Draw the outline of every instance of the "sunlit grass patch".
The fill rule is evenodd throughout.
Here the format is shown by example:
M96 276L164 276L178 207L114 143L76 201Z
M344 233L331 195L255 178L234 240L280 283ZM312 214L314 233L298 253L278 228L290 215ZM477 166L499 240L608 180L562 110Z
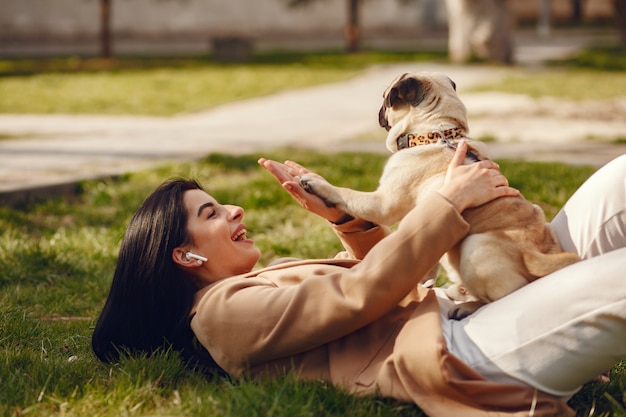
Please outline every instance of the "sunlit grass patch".
M156 169L129 174L109 181L87 181L81 184L81 193L71 200L51 199L17 208L0 208L0 384L0 414L10 416L116 416L167 415L239 417L252 415L295 416L424 416L415 405L374 397L358 398L322 382L302 383L286 378L233 381L219 378L212 380L185 368L175 353L166 352L135 358L125 358L115 365L104 365L96 360L89 346L93 325L105 299L113 272L120 240L130 217L150 191L164 180L173 176L197 177L220 202L243 205L250 235L265 254L259 266L267 264L277 257L327 258L341 249L337 239L324 221L300 208L272 177L257 165L258 154L237 156L213 154L195 163L168 164ZM513 186L518 187L528 199L539 203L551 217L573 192L595 170L590 167L575 167L563 164L498 161ZM292 159L321 174L335 184L363 190L375 189L387 155L358 153L326 154L291 149L263 155L278 160ZM623 362L612 369L613 381L607 386L588 385L570 401L580 415L588 415L592 408L598 416L611 410L617 416L624 415L623 397L626 381L626 369Z
M528 95L534 98L545 97L553 97L571 100L605 100L626 97L626 72L621 72L575 69L554 69L549 71L520 73L518 75L506 77L501 80L472 87L470 91L478 92L487 91L497 91L507 93Z
M70 74L64 73L40 74L27 77L10 77L0 78L0 113L60 113L83 114L129 114L162 116L199 111L232 101L262 96L289 88L295 88L343 80L356 74L355 70L314 69L305 71L301 69L281 66L256 68L238 67L175 68Z
M163 116L200 111L233 101L262 96L281 91L346 80L373 64L428 59L441 59L441 53L415 52L411 53L367 51L359 54L346 54L334 52L322 52L311 54L278 52L259 54L253 62L242 64L219 64L207 58L194 57L180 58L119 58L109 61L97 59L59 58L32 60L0 60L0 113L32 113L107 114L116 115L125 114Z

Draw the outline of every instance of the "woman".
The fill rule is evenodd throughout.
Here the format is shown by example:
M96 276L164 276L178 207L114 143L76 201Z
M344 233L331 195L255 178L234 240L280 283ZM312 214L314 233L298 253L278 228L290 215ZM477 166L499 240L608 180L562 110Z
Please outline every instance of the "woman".
M626 157L621 157L598 172L573 197L553 221L565 248L589 259L547 276L457 322L446 319L451 303L440 291L425 288L417 283L469 229L460 213L498 197L517 195L490 160L463 166L466 145L461 143L450 164L442 189L431 194L403 219L395 233L328 207L298 186L297 177L308 171L294 163L281 164L263 159L259 161L302 206L330 221L347 251L331 260L286 261L252 272L260 253L246 234L242 208L220 204L193 182L178 181L166 183L150 196L135 215L123 241L111 291L94 331L93 349L104 362L117 359L118 351L149 352L170 344L191 360L237 377L245 373L277 375L293 370L303 379L324 379L357 393L375 393L415 403L431 416L538 415L564 415L572 413L562 400L573 394L579 386L626 356L623 335L626 328L624 284L620 285L626 241ZM596 208L589 210L588 203L592 197Z

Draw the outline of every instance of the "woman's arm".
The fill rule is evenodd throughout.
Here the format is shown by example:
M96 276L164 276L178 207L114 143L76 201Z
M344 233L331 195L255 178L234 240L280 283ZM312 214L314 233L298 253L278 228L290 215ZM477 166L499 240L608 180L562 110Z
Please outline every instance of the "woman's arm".
M193 331L219 365L228 372L235 375L246 370L246 366L253 366L310 350L353 332L371 323L390 311L413 290L421 278L437 263L441 256L467 232L468 225L448 201L435 193L431 194L400 223L398 230L374 246L361 262L349 268L322 262L314 262L257 271L256 276L227 278L208 287L197 304L196 313L191 322Z
M255 365L309 350L350 333L374 321L390 311L414 288L422 277L433 268L442 256L465 235L469 227L460 214L464 209L485 203L499 196L517 194L516 190L510 189L494 163L486 161L462 167L462 154L452 161L446 181L438 194L433 192L426 198L401 221L397 231L375 245L360 263L351 268L333 267L325 263L302 265L259 272L257 277L243 278L228 278L211 286L197 304L196 314L192 321L192 327L198 338L220 365L228 372L235 373L243 371L246 365Z

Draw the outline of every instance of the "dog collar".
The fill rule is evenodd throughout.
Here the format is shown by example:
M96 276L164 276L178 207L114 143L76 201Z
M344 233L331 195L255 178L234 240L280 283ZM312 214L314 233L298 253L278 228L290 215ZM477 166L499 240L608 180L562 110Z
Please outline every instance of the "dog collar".
M459 128L453 128L442 131L433 131L427 134L421 135L416 135L408 133L398 137L397 142L398 150L414 147L420 145L432 144L441 142L451 149L456 150L456 144L451 141L465 136L463 129ZM475 162L479 162L480 158L475 153L468 149L466 156Z
M414 147L420 145L432 144L436 143L440 140L446 139L450 140L455 139L459 139L465 136L465 131L461 128L451 128L443 131L435 130L423 135L416 135L409 132L398 137L396 141L398 150Z

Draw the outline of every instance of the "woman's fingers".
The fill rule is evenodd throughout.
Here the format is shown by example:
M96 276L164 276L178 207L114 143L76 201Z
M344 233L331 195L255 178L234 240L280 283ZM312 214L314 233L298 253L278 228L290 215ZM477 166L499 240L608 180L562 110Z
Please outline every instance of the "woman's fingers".
M461 212L467 208L478 206L486 203L496 198L507 196L519 196L519 191L508 186L508 179L499 171L499 167L494 161L486 160L468 165L464 165L465 156L467 151L467 144L462 140L458 145L455 153L448 167L440 193L445 197Z
M292 161L287 161L283 164L272 160L261 158L258 163L268 171L280 182L283 187L291 196L295 200L304 208L324 218L332 220L338 218L337 209L327 207L325 203L320 198L313 194L308 193L300 184L300 176L305 174L310 175L314 175L319 178L323 179L322 177L311 172L307 169Z
M449 165L449 167L453 167L452 168L457 166L464 165L464 161L467 153L467 143L463 140L461 140L457 145L453 158Z
M282 184L287 181L297 181L297 178L292 171L292 169L284 164L271 160L262 158L257 162L264 168L269 172Z

